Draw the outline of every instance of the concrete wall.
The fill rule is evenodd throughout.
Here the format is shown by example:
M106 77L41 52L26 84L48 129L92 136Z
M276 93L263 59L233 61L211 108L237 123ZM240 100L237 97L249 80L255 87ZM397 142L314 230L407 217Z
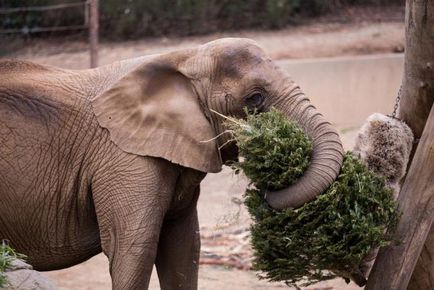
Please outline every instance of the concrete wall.
M320 59L296 60L286 60L278 62L281 67L286 69L295 81L299 84L306 94L329 121L340 127L352 127L359 126L373 111L388 114L392 112L396 96L402 79L404 59L403 54L387 54L385 55L377 55Z

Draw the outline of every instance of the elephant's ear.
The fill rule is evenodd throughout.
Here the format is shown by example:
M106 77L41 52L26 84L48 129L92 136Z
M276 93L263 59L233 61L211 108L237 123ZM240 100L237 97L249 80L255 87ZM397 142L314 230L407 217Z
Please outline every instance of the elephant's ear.
M214 140L206 142L214 137L215 133L211 124L205 116L199 97L195 91L189 78L178 70L178 64L173 57L159 56L140 65L116 82L110 89L95 97L92 101L92 106L98 121L101 126L108 129L112 141L124 151L138 155L160 157L183 166L206 172L217 172L221 170L222 163L217 144Z

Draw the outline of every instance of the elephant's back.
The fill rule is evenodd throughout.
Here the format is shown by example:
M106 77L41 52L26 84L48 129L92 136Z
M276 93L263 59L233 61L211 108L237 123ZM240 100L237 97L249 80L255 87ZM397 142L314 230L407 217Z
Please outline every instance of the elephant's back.
M0 97L0 105L6 105L11 104L13 98L19 101L14 104L17 108L22 109L23 113L32 113L29 107L32 106L44 113L64 108L73 109L78 105L77 102L83 101L86 97L86 92L80 85L79 80L82 73L75 71L67 70L51 66L43 65L24 60L10 59L0 60Z
M47 66L35 63L30 61L18 59L10 59L6 58L4 59L0 59L0 72L2 75L11 74L24 74L44 71L48 71L53 70L62 71L62 69L51 66Z

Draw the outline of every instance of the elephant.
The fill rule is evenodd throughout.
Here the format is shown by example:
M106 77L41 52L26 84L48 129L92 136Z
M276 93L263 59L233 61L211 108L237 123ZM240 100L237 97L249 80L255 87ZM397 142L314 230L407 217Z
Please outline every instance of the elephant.
M296 183L282 190L266 192L266 200L275 209L298 207L319 195L334 181L342 165L343 149L337 132L317 110L290 76L275 64L253 40L238 38L222 38L191 48L130 59L88 70L68 70L21 60L1 60L0 68L0 238L9 240L13 247L28 256L28 262L37 270L43 271L59 269L78 264L101 252L108 256L113 289L147 289L152 269L155 264L162 289L197 289L200 240L196 205L199 195L201 181L207 173L218 173L225 162L238 159L238 150L226 128L223 116L246 118L246 110L259 113L274 108L281 110L288 119L298 123L314 143L310 166Z

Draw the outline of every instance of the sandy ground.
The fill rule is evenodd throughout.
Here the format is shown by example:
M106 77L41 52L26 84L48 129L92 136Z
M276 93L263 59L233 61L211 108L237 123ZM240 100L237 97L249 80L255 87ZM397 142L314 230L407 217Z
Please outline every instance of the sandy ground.
M220 33L197 37L175 38L168 38L164 37L118 43L102 43L99 48L99 64L104 65L118 60L150 54L161 53L176 49L186 48L202 44L223 37L242 37L254 39L274 59L303 58L309 58L357 55L375 53L402 52L404 43L404 24L400 22L361 22L361 23L339 24L341 23L314 24L298 27L293 27L277 31L248 31ZM81 42L70 42L64 39L59 39L46 42L37 41L11 53L6 57L16 57L30 59L36 62L74 69L83 69L89 67L89 54L86 44Z
M105 64L118 60L141 55L192 46L218 38L235 36L253 38L275 59L292 58L306 58L364 54L384 52L395 52L402 51L404 40L404 24L400 21L379 22L361 22L346 24L316 24L270 32L237 32L214 34L200 37L178 38L157 38L120 43L102 43L99 53L99 64ZM204 231L224 231L226 225L248 226L249 219L245 209L233 202L233 197L240 198L246 184L245 180L232 174L226 167L221 173L208 175L204 181L198 207L201 226ZM76 69L88 68L88 54L85 44L78 42L67 42L63 41L37 42L14 52L9 56L29 59L41 63ZM61 289L90 290L111 289L107 258L101 254L86 262L68 269L46 273ZM205 265L200 267L199 289L207 290L228 289L246 290L251 289L278 289L287 288L285 285L260 281L255 277L255 273L222 267ZM308 289L360 289L353 284L347 285L342 279L337 279L308 287ZM351 148L357 128L345 129L340 129L346 148ZM159 288L155 272L149 289L155 290Z

